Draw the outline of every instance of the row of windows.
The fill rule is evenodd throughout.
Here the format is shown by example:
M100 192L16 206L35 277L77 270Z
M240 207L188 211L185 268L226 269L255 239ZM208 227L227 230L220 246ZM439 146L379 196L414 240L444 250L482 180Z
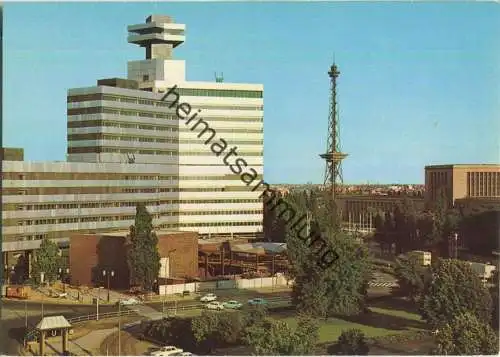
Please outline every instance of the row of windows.
M179 216L196 215L194 216L203 215L232 215L255 214L263 214L263 210L215 210L211 211L191 211L171 212L167 212L162 215L169 216Z
M473 197L500 197L500 172L467 172L467 195Z
M174 114L165 114L153 112L134 110L125 110L114 108L100 106L98 107L85 107L67 108L67 115L92 114L108 114L120 116L142 117L151 118L178 120L180 119ZM224 110L252 110L263 111L263 105L240 106L228 105L216 105L204 104L201 109ZM196 112L195 110L191 110L192 114Z
M182 132L192 132L191 128L187 128L176 126L145 125L141 124L134 124L116 121L100 120L86 120L88 121L74 122L68 122L68 128L89 127L110 127L126 129L137 129L144 130L157 131ZM263 133L263 129L252 129L243 128L239 129L217 129L217 133Z
M135 220L135 215L117 216L105 216L101 215L99 216L73 217L55 218L47 218L31 220L22 220L18 221L18 226L45 225L80 223L96 222L115 221L122 221ZM215 211L200 211L168 212L161 214L151 214L153 219L158 219L162 216L178 217L179 216L198 216L207 215L211 216L218 215L233 215L256 214L263 214L262 210L226 210L228 211L220 210Z
M118 120L118 118L124 116L128 116L141 118L151 118L178 121L180 120L179 116L176 113L168 114L152 112L148 112L128 109L129 110L118 109L106 107L102 107L102 111L98 111L97 113L102 114L107 114L111 116L116 116ZM216 117L204 118L208 121L220 121L227 122L231 121L240 122L263 122L263 117L224 117L218 116ZM244 108L238 107L239 110L249 109L246 107ZM78 108L79 110L84 109L93 109L91 108ZM232 110L235 107L231 107Z
M81 140L104 140L117 141L140 142L161 143L184 144L198 144L201 142L199 140L180 139L177 137L144 137L124 135L118 135L97 133L95 134L69 134L67 138L69 143L70 142ZM234 145L243 144L263 145L263 140L234 140L230 142Z
M159 225L159 229L179 228L198 227L210 227L233 226L262 226L262 222L250 222L217 222L195 223L183 223L163 224Z
M210 89L197 89L181 88L177 88L175 91L177 94L185 96L196 96L219 97L225 97L248 98L262 98L263 92L261 91L232 90Z
M202 151L191 151L187 152L174 150L168 150L146 149L141 150L129 148L93 146L92 146L90 147L68 147L68 154L77 153L126 153L142 155L150 155L173 156L212 156L213 154L210 150ZM241 156L263 156L263 151L251 152L250 150L245 152L239 152L238 155Z
M246 98L263 98L263 91L247 90L236 90L214 89L181 88L177 88L172 92L172 100L174 97L174 92L182 96L194 96L217 97ZM96 100L102 100L138 104L160 106L160 107L169 105L169 102L162 100L153 100L140 98L97 93L96 94L73 96L68 96L68 102L76 102ZM163 91L165 94L167 91Z
M117 141L140 142L159 143L188 144L199 144L199 139L198 141L190 140L180 140L179 138L169 137L164 138L148 137L124 136L117 136L105 134L97 136L92 140L104 140ZM240 141L233 141L232 144L248 144L263 145L263 140L246 141L242 140ZM78 139L70 138L68 136L68 141L78 141ZM88 140L86 139L80 139L83 140Z
M43 210L68 209L102 208L121 207L135 207L140 201L129 201L127 202L97 202L75 203L68 203L56 204L54 203L48 204L18 205L17 210L36 210L34 211ZM147 201L141 201L148 206L155 206L173 204L216 204L223 203L221 204L236 203L258 203L263 202L259 199L221 199L219 200L210 199L206 200L161 200L153 202Z
M245 191L249 191L249 188L245 186L228 186L224 187L211 187L205 188L207 187L197 188L180 188L176 187L170 188L125 188L121 191L124 193L156 193L161 192L159 193L176 192L224 192Z
M168 181L191 180L240 180L240 175L204 176L188 175L138 175L102 173L82 173L68 172L64 173L52 172L29 172L25 173L15 172L4 172L0 175L3 180L86 180L114 180L137 181L147 180L148 181ZM262 179L262 175L258 175L256 179Z

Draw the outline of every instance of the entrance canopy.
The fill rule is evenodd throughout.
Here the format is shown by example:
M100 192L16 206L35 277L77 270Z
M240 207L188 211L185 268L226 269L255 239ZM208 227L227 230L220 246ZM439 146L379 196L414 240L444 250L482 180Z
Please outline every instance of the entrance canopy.
M40 331L45 331L50 330L61 329L70 328L71 324L68 322L64 316L60 315L61 316L53 316L45 317L36 325L36 329Z

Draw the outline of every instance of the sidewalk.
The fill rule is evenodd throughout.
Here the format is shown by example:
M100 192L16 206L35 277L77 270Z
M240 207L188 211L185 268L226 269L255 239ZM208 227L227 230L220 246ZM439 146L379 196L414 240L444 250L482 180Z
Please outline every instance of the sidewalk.
M103 341L111 334L119 330L116 326L114 328L99 330L95 330L85 335L74 340L68 340L68 349L71 354L79 356L96 356L100 355L100 347ZM45 355L62 355L62 344L61 337L57 337L46 341ZM35 355L38 355L38 344L33 344L32 350Z

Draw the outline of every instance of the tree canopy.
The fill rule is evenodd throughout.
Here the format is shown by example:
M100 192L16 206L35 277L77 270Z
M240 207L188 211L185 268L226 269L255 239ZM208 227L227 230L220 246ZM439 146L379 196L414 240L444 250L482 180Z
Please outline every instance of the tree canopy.
M491 297L488 291L478 276L472 269L468 263L458 260L442 259L438 261L437 267L432 268L430 281L423 293L423 297L420 301L420 312L422 316L432 327L436 328L450 321L456 316L465 313L470 313L478 318L482 322L488 323L491 318Z
M35 260L32 267L32 277L36 283L41 283L41 273L44 272L44 281L51 282L55 281L59 273L59 269L61 266L61 258L59 254L59 249L56 243L52 241L47 238L43 238L40 248L36 251L35 256Z
M154 282L157 280L160 268L160 256L158 252L158 239L156 235L153 231L152 218L145 205L141 203L136 206L135 225L130 227L130 249L128 255L128 260L131 276L133 282L142 286L147 290L152 290Z
M448 206L448 202L446 194L444 190L439 190L439 194L435 204L427 211L417 212L411 200L406 197L402 199L401 203L397 205L392 209L386 212L378 212L374 219L374 223L375 231L374 238L383 248L395 245L397 254L417 249L429 249L433 252L433 256L440 256L447 253L449 238L453 232L458 231L461 217L456 209Z
M464 313L458 315L437 331L436 336L436 341L437 347L432 353L439 355L498 355L499 351L499 343L498 336L489 325L477 319L475 315L471 313Z
M298 310L315 316L325 317L335 314L356 314L363 308L367 284L370 278L368 252L364 245L356 239L341 232L339 222L334 205L327 194L312 191L305 193L297 193L289 195L288 201L299 215L308 215L310 219L310 235L307 241L293 229L288 229L286 233L287 248L291 267L291 275L294 280L292 299ZM324 267L318 264L319 256L317 246L311 242L311 237L320 237L327 247L337 255L329 267Z
M309 317L301 316L295 329L291 328L286 322L267 318L258 323L248 327L245 331L244 341L247 345L251 346L255 355L309 355L313 353L313 350L319 336L317 323Z
M415 302L420 299L431 277L430 267L422 266L418 260L414 259L398 259L396 263L395 274L398 283L397 287L393 288L393 292L397 295L407 297Z

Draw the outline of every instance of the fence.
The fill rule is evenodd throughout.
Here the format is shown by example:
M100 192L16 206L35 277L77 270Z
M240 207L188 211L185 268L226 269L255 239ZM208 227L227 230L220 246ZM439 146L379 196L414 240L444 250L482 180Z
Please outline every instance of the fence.
M290 286L293 281L287 280L282 274L281 276L249 279L223 280L189 283L185 283L159 286L159 295L167 295L180 294L186 291L193 293L203 291L211 291L229 289L254 289L270 287Z
M99 313L99 319L104 319L113 318L121 316L126 316L139 312L135 309L133 310L125 309L118 312ZM87 314L89 315L84 315L72 318L66 320L71 324L75 324L87 321L96 320L97 318L97 314ZM34 329L29 331L25 334L24 341L29 342L36 340L38 337L38 330Z
M139 311L135 309L133 310L125 309L121 311L120 311L104 313L99 313L99 319L104 319L117 317L122 316L126 316L137 312ZM97 318L97 314L87 314L89 315L84 315L77 317L67 319L68 322L72 324L79 323L86 321L96 320Z

